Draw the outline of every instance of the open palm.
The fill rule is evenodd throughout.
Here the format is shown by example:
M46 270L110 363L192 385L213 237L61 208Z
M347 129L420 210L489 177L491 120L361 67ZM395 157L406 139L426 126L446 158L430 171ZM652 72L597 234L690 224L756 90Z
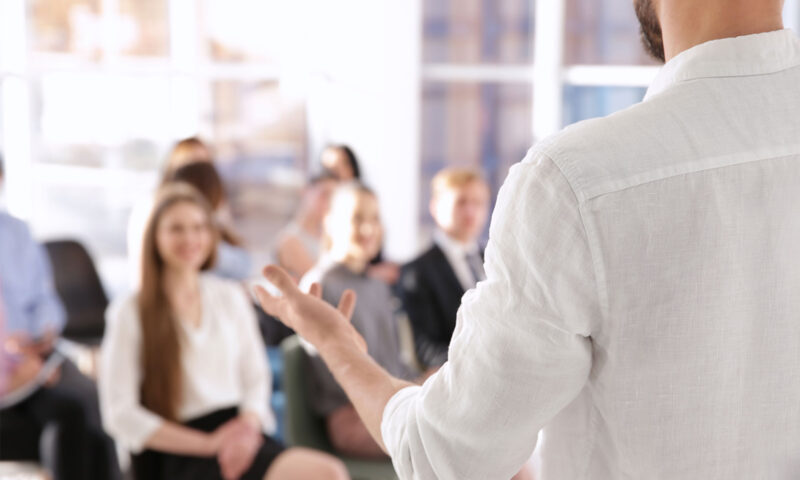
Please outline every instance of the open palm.
M321 286L315 283L307 294L301 291L290 276L280 267L269 265L263 271L264 276L281 292L281 296L273 296L260 286L256 286L256 295L264 311L278 319L320 350L324 343L333 341L366 352L366 343L352 325L350 321L356 302L356 294L351 290L345 290L336 309L321 298Z

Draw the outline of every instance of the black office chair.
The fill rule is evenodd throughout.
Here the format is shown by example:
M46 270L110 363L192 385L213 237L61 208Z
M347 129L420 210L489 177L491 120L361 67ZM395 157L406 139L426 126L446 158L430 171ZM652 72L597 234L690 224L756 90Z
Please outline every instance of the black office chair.
M98 345L102 339L105 324L104 315L109 302L92 259L86 250L79 242L72 240L60 240L45 243L52 267L56 289L67 313L67 320L62 336L76 342L91 345Z

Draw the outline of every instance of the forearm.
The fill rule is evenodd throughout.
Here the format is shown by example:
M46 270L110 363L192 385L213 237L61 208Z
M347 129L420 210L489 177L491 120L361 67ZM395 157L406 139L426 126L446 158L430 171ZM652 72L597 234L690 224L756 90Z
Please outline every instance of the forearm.
M369 432L381 448L386 451L381 434L381 423L384 410L391 397L400 390L413 384L391 376L367 354L352 348L347 343L330 341L322 345L319 351L323 359L337 381L341 385Z
M217 450L214 444L212 435L201 431L192 429L173 422L164 422L148 439L145 443L145 448L162 452L174 454L204 457L209 457L215 455Z

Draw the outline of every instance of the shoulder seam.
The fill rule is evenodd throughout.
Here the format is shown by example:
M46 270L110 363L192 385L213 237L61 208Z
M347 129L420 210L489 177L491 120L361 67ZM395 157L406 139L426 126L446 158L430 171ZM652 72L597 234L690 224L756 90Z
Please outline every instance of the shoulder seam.
M556 167L569 186L575 200L577 209L580 217L580 221L586 240L592 266L596 292L600 309L601 317L596 323L604 323L607 316L608 309L607 290L605 283L602 266L599 261L599 247L594 236L590 234L589 230L586 225L586 221L584 209L584 202L581 201L569 177L565 174L564 170L560 164L554 160L550 153L540 150L540 154L552 162Z

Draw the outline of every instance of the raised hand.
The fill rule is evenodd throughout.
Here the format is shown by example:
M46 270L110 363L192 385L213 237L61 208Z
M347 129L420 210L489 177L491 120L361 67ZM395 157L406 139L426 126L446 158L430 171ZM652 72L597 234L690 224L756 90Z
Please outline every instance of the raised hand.
M321 299L321 287L317 284L313 284L308 294L301 292L291 277L280 267L269 265L263 271L264 276L281 292L281 296L273 296L261 287L256 287L256 294L261 305L265 312L276 317L289 327L293 329L301 336L321 350L323 346L335 343L340 346L351 347L366 353L366 343L349 321L355 307L356 295L352 290L345 291L339 302L338 308L333 307Z

